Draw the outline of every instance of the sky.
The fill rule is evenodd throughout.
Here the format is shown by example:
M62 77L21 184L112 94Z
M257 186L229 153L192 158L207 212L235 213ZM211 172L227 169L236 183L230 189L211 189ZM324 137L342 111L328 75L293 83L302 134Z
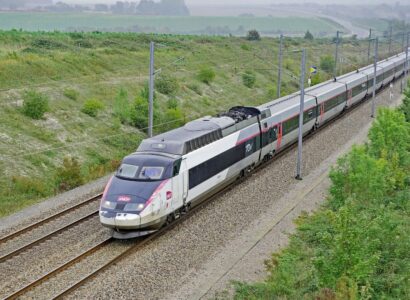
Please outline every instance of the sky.
M363 0L359 2L356 0L293 0L289 1L283 0L224 0L223 3L225 5L256 5L284 3L294 3L313 2L325 4L336 3L350 3L354 4L379 3L394 3L397 1L391 0ZM185 0L188 5L193 5L197 4L204 5L221 5L222 0ZM118 0L62 0L62 2L71 3L114 3ZM410 0L400 0L399 2L403 4L410 4ZM137 2L140 0L122 0L125 1L133 1ZM53 1L57 3L57 0Z

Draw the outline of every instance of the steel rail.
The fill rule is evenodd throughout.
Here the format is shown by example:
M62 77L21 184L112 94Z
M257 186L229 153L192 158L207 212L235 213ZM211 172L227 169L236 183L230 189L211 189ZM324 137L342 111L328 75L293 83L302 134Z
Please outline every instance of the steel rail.
M94 253L100 249L106 246L114 241L113 237L109 237L99 243L91 248L85 251L79 255L67 262L57 267L51 271L41 276L41 277L26 285L22 288L5 297L4 299L15 299L23 294L24 294L31 290L43 282L49 279L53 276L58 274L80 261L86 257Z
M77 209L87 205L93 202L94 201L96 201L102 197L102 193L98 195L93 197L85 201L70 207L64 210L44 219L37 222L29 225L17 231L0 238L0 244L4 243L7 241L41 226L51 221L69 213Z
M97 210L90 213L89 213L85 216L78 219L66 225L47 234L39 238L34 241L27 244L0 257L0 263L1 263L33 247L38 244L47 240L48 240L54 236L79 224L93 217L98 215L99 211Z

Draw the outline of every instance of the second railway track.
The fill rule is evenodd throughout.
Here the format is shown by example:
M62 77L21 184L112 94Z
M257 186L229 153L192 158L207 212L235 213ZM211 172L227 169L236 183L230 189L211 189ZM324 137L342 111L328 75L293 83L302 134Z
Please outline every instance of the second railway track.
M64 210L25 227L19 230L0 238L0 263L2 263L52 238L98 215L98 206L97 204L102 195L98 195L80 203L65 209ZM42 227L46 227L48 225L53 225L53 229L48 229L44 232L41 232ZM78 210L87 208L87 206L90 206L85 214L82 212L75 214ZM57 222L61 220L61 224L53 224L53 222ZM95 208L91 207L95 202ZM73 213L73 216L68 216ZM38 229L40 232L35 232ZM13 241L17 241L14 244Z

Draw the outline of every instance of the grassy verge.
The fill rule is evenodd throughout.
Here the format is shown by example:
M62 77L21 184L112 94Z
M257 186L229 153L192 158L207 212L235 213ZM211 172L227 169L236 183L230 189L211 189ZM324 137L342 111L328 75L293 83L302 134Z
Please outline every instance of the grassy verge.
M250 285L237 282L235 299L408 299L410 295L410 254L409 250L410 238L409 233L410 227L410 124L404 113L409 111L409 98L400 110L381 109L369 135L370 142L364 146L357 146L347 155L339 160L337 165L331 172L332 185L328 202L317 212L311 216L303 215L297 220L298 228L296 234L291 236L289 246L279 253L273 254L266 264L270 274L265 282Z

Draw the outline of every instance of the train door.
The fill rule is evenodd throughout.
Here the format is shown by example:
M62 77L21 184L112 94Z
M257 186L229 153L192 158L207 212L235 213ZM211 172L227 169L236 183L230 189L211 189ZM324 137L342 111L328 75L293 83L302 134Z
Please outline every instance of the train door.
M321 125L323 123L325 111L325 103L321 103L320 105L319 116L320 116L319 121L319 125Z
M183 184L182 191L182 195L183 203L186 204L188 196L189 186L189 175L187 167L186 159L183 159L182 162L181 168L182 186Z
M182 160L179 160L174 163L173 177L172 180L172 210L174 211L180 208L183 204L183 190L182 169ZM167 201L168 199L168 194L167 196Z
M352 89L349 89L347 95L347 100L348 98L347 102L347 106L350 107L352 104Z
M283 134L283 123L279 123L277 126L277 137L276 152L279 152L281 147L282 140Z

